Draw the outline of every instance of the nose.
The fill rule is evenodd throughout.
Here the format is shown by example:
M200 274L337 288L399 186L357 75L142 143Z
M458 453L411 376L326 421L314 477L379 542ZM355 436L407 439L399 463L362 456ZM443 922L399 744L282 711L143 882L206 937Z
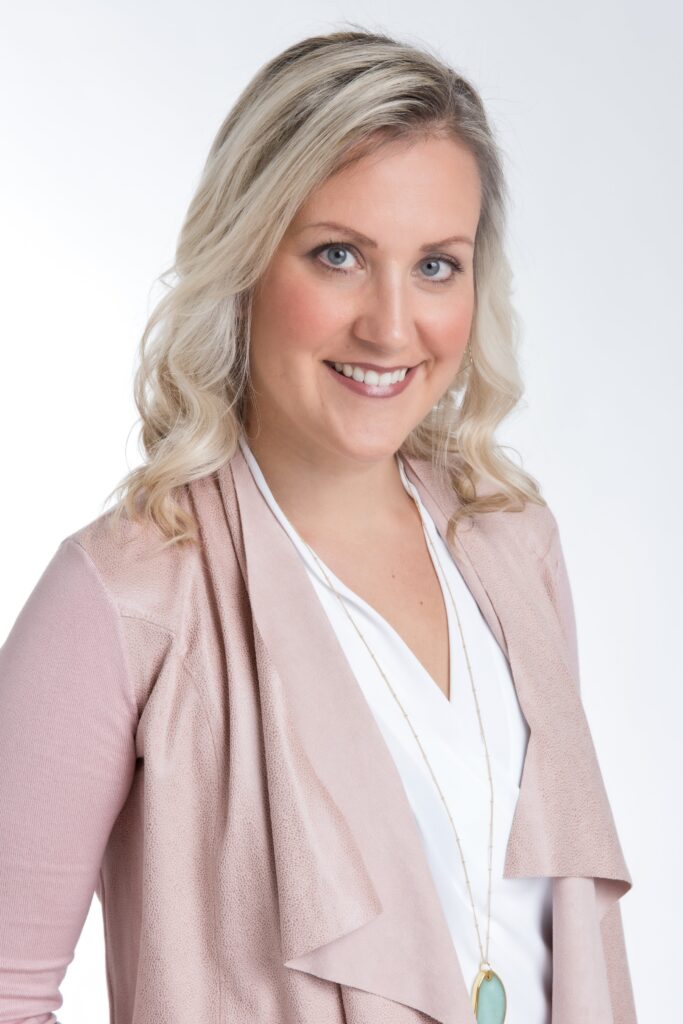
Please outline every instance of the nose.
M386 268L384 272L376 276L358 298L359 307L354 318L353 331L355 337L387 355L400 353L414 342L415 332L414 312L409 285L397 268Z

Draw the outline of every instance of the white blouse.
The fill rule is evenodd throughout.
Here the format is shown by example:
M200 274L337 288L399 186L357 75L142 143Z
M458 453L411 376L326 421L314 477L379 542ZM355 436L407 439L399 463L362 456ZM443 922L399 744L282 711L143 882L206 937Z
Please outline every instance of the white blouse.
M507 659L491 631L413 484L408 480L401 458L396 456L403 484L416 500L422 520L446 572L465 637L490 757L494 791L494 807L489 960L507 991L507 1021L511 1024L550 1024L552 965L552 880L546 877L502 878L505 852L518 794L529 731L518 702ZM377 611L343 583L325 564L325 569L395 689L425 749L460 837L475 905L482 946L486 949L490 793L484 752L466 662L448 589L430 550L447 609L450 655L450 701L395 629ZM246 440L240 437L241 448L260 491L296 547L395 762L424 844L425 852L469 992L478 971L481 958L469 895L453 828L415 738L383 678L306 545L280 509Z

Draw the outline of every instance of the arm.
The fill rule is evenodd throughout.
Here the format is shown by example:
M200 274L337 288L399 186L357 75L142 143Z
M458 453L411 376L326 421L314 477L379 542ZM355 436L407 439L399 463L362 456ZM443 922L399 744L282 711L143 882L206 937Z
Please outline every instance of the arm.
M120 618L89 556L75 540L63 540L22 608L0 652L0 1024L54 1024L62 999L59 989L84 924L97 883L102 857L110 832L129 791L134 772L137 709L125 659Z

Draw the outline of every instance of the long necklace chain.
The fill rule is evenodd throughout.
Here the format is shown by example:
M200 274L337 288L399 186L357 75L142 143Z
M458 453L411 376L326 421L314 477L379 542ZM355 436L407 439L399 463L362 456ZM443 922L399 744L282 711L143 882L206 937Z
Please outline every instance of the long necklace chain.
M480 970L484 971L491 968L488 959L490 924L493 834L493 812L494 804L493 783L489 753L469 657L457 608L449 582L423 520L421 511L414 496L409 494L417 508L422 522L424 535L446 583L457 622L476 708L480 732L484 748L490 792L490 819L488 853L488 889L487 914L486 953L483 949L473 896L462 847L449 807L422 743L404 707L363 634L360 630L320 559L308 543L304 542L315 559L354 628L367 649L390 690L414 736L445 808L456 838L473 913L475 926L481 957Z

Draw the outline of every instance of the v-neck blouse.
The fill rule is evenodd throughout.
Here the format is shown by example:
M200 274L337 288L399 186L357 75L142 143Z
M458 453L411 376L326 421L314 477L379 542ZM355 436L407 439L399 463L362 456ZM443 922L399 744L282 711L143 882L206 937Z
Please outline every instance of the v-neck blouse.
M462 640L444 577L448 579L466 643L489 752L494 791L493 842L489 960L506 988L509 1024L550 1024L552 973L552 879L547 877L503 878L506 847L519 790L529 732L518 701L507 658L492 633L448 549L397 455L401 480L416 502L424 528L437 552L440 567L428 545L447 611L450 664L450 701L391 624L324 564L325 569L402 703L425 750L449 808L463 850L483 949L486 954L490 793L484 750ZM481 955L462 862L451 822L412 731L376 665L307 546L280 508L244 436L239 443L259 490L301 556L311 582L378 725L397 768L424 846L426 857L469 991L478 971Z

